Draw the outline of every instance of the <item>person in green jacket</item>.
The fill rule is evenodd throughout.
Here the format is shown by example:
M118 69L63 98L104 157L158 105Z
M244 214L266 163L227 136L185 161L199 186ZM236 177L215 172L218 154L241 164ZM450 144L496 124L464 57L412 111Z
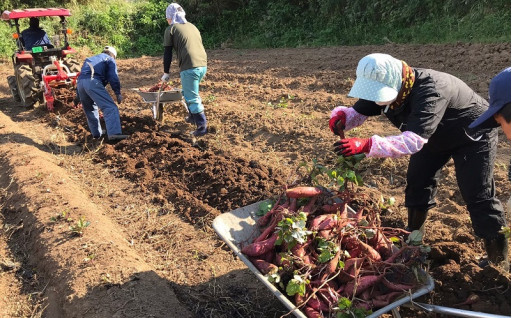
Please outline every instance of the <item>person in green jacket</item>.
M172 60L172 52L174 48L176 54L180 71L180 76L182 88L182 93L185 99L190 115L185 119L189 123L196 124L197 128L192 134L195 136L204 136L207 132L207 120L204 111L204 107L199 92L199 84L206 73L207 69L207 55L203 46L200 31L192 24L186 21L184 9L178 3L171 3L166 10L166 18L169 24L165 31L164 38L164 55L163 60L164 74L161 79L164 82L168 82L170 77L169 73Z

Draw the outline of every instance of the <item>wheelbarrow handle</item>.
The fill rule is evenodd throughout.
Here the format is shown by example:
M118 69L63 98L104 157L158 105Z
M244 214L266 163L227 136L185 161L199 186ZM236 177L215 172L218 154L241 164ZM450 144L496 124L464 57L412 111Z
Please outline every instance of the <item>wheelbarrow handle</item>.
M478 312L448 307L428 304L416 302L414 302L412 306L418 308L422 309L428 312L433 312L448 315L460 317L475 318L506 318L510 316L505 316L493 314Z

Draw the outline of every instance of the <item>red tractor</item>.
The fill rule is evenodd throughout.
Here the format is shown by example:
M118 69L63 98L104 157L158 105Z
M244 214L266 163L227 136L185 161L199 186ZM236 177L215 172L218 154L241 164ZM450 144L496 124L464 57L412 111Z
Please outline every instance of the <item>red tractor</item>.
M80 70L80 64L69 55L77 52L69 46L67 35L72 32L66 26L66 17L71 15L70 10L59 8L35 8L33 9L20 9L2 12L1 19L8 22L11 27L15 27L16 31L12 36L16 40L17 48L12 57L15 74L7 77L8 82L13 98L29 108L35 104L46 105L49 111L53 111L55 102L70 106L76 96L76 84L77 76ZM39 17L59 17L63 36L57 35L53 37L53 44L46 43L28 48L20 31L19 19L41 18Z

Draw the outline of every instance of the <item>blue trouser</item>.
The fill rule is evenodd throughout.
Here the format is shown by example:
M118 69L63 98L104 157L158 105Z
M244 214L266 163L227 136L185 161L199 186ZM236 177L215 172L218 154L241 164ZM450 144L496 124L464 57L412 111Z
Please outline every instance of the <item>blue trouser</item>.
M108 136L122 133L120 119L119 111L117 106L101 82L94 78L91 79L87 78L78 80L78 93L87 119L88 125L93 137L97 138L102 135L102 131L101 127L98 106L103 113L106 128Z
M204 111L204 107L199 93L199 84L202 79L206 73L208 67L204 66L205 67L199 67L193 68L180 72L180 75L182 87L182 93L184 97L189 110L193 114L200 113Z

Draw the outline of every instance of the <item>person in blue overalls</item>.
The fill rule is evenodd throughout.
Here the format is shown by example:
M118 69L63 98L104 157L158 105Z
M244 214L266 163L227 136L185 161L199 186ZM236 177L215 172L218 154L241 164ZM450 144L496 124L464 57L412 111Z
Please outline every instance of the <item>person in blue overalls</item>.
M117 106L105 87L109 83L115 94L118 104L122 103L121 88L118 76L117 67L115 60L117 53L116 49L110 46L106 46L103 52L92 57L86 58L78 78L78 83L77 87L79 98L87 118L88 125L93 138L98 138L102 137L103 133L100 123L99 108L103 113L108 140L120 140L129 137L122 134L119 111Z
M43 29L39 27L39 18L32 17L29 21L29 27L21 32L21 39L26 51L27 50L31 50L33 47L40 46L50 46L53 48L47 34Z

